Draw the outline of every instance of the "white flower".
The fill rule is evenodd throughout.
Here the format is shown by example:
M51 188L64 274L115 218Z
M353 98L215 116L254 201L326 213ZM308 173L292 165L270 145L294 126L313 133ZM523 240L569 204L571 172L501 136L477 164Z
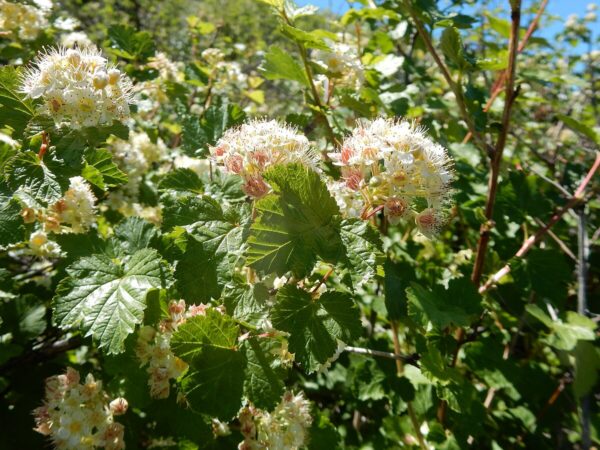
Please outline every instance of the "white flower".
M358 89L363 82L364 78L364 69L359 57L353 48L346 44L331 42L326 42L331 50L317 50L313 52L312 56L316 63L328 71L332 78L336 78L336 84L357 89Z
M34 255L44 258L58 258L61 254L61 249L59 245L55 242L48 240L47 234L42 231L35 231L30 236L29 243L28 243L30 252Z
M13 32L17 32L18 37L23 40L33 40L37 38L40 33L44 28L48 27L47 17L47 11L35 7L30 5L10 2L4 0L0 0L0 30L4 30Z
M341 166L342 181L329 183L329 189L336 199L341 210L349 216L355 217L360 210L363 217L369 210L383 209L385 215L392 225L415 214L420 204L426 203L428 210L435 211L436 225L430 230L438 229L442 215L439 211L448 204L453 178L452 161L445 148L434 142L426 136L424 130L413 123L380 118L373 121L362 122L344 142L339 150L329 154L335 165Z
M89 185L82 177L79 176L70 178L70 185L63 198L56 203L53 208L59 221L70 225L71 231L75 233L81 233L86 231L96 220L96 198L92 192Z
M128 175L128 182L122 189L127 197L137 197L144 176L151 168L153 164L162 161L168 152L165 143L159 138L155 144L145 132L135 132L131 131L129 135L129 140L114 140L109 148L115 157L115 161L119 168Z
M73 450L81 449L104 448L114 450L124 449L124 429L122 425L114 421L114 415L125 412L127 403L125 399L119 398L106 405L107 394L102 390L102 381L96 381L92 375L88 374L84 384L80 384L80 375L75 369L68 368L66 374L51 377L46 380L44 405L33 411L36 424L35 431L50 437L55 448Z
M78 31L74 31L64 34L62 34L60 38L61 45L66 48L73 48L78 47L80 48L93 46L94 45L85 32Z
M111 124L115 120L122 121L128 117L132 85L130 80L104 58L96 47L66 49L62 47L47 50L37 56L32 67L26 71L20 90L32 98L41 98L43 102L39 108L39 112L50 115L58 125L67 125L74 128Z
M296 395L288 391L282 397L281 401L271 413L256 408L251 405L242 409L238 415L244 440L237 447L244 450L254 449L267 450L298 450L307 444L308 430L312 422L312 418L310 414L310 402L304 398L302 392Z
M227 130L215 146L210 148L211 155L216 162L224 166L227 172L240 175L244 181L243 190L252 197L259 198L267 194L270 188L262 176L265 170L274 165L296 162L314 167L317 159L316 153L312 150L306 137L298 133L297 129L280 123L276 121L253 120L238 127Z

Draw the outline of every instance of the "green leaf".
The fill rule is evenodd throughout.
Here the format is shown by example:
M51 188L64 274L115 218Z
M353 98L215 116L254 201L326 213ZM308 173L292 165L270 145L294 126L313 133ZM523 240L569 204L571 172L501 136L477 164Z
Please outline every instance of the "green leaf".
M380 233L368 222L358 219L348 219L341 222L340 234L345 250L346 257L343 262L346 267L350 272L355 287L359 287L373 279L376 275L378 266L382 265L384 258Z
M274 339L251 338L245 341L243 346L246 352L247 364L246 376L244 383L244 394L255 405L259 408L270 410L279 402L285 388L283 380L286 374L286 370L282 365L279 355L282 343Z
M150 247L152 241L158 237L159 231L155 225L139 217L129 217L122 221L115 227L114 236L119 242L119 246L124 255L131 254L144 249Z
M223 214L218 204L211 203L211 207L204 210L202 216L197 216L198 221L188 227L189 235L187 241L187 247L183 256L177 265L175 273L178 288L188 301L204 301L219 297L225 284L230 280L243 251L243 242L242 238L244 226L239 217L231 216ZM202 265L197 263L203 261Z
M399 320L407 316L407 289L410 283L414 278L413 271L411 265L405 262L397 263L388 258L385 262L384 268L385 274L384 280L385 294L385 303L389 320Z
M191 194L181 196L167 195L162 196L164 215L163 225L163 229L169 230L177 226L189 226L198 222L220 220L224 220L222 209L217 201L208 196L199 196Z
M324 40L320 35L320 33L316 30L309 32L300 29L286 24L281 24L282 28L283 34L294 41L302 43L305 47L327 51L331 51L329 47Z
M109 354L123 352L125 338L133 332L136 324L141 323L146 305L146 295L149 289L164 287L165 277L159 253L152 249L139 250L131 256L122 260L115 260L103 255L94 255L80 259L67 268L68 277L62 280L57 289L57 293L53 300L54 321L62 328L80 326L90 335L99 340L99 347L107 349Z
M575 358L575 375L573 384L573 388L577 398L580 398L589 393L596 383L600 369L600 351L596 348L592 342L579 340L574 350Z
M169 172L163 177L159 183L158 187L159 191L175 190L173 191L201 194L203 193L203 183L195 172L190 169L184 168L179 168Z
M24 232L23 222L20 215L21 207L17 200L13 199L6 186L5 183L0 181L0 249L6 248L8 246L22 241Z
M556 117L570 128L585 136L595 143L600 145L600 138L594 130L583 123L571 117L564 115L560 114Z
M5 66L0 69L0 128L7 126L11 127L19 135L23 132L29 121L35 114L35 107L33 101L25 98L25 95L18 92L20 81L20 71L14 67L9 66Z
M265 179L272 185L274 193L266 196L256 203L257 220L252 224L248 240L247 263L251 266L266 273L275 273L281 275L291 270L299 279L309 273L318 257L324 261L334 263L339 260L344 253L344 249L340 234L339 210L321 178L317 173L299 164L293 164L286 166L275 166L265 173Z
M181 386L187 400L194 411L207 414L222 419L229 419L237 413L241 405L247 361L245 353L237 348L237 341L239 329L236 323L229 317L220 313L214 309L208 309L205 316L196 316L189 319L176 330L171 341L171 347L174 354L184 360L190 367L181 381Z
M43 203L48 204L54 203L61 198L62 194L60 185L55 174L51 172L47 165L32 151L21 152L11 159L6 170L8 174L7 180L10 188L14 190L19 190L32 197L36 200Z
M227 312L233 317L250 323L255 324L265 316L268 307L269 293L268 288L262 283L249 284L239 279L235 279L227 285L223 291L222 295Z
M579 341L594 341L596 325L594 321L584 316L569 310L566 315L566 321L560 320L552 320L539 306L530 304L525 308L528 313L542 322L551 332L547 340L548 344L560 350L570 351L574 349Z
M481 298L473 284L466 278L451 280L447 291L440 286L435 286L429 291L413 281L407 290L409 316L418 323L425 327L429 321L435 328L442 329L450 325L461 326L468 326L474 317L481 312Z
M446 59L455 66L461 70L463 70L469 66L469 64L465 58L465 57L462 39L457 29L453 27L448 27L442 32L440 44L441 49Z
M113 25L108 30L108 35L111 45L111 52L117 56L125 59L145 61L155 53L155 46L153 37L149 32L145 31L136 32L132 27L121 25Z
M213 103L204 113L202 118L189 113L184 106L180 103L177 108L180 122L182 127L182 149L188 155L194 157L204 156L208 154L208 145L214 145L227 129L243 122L246 116L245 113L238 105L230 103L225 99L216 99Z
M359 311L352 298L347 294L341 292L329 291L323 294L317 299L313 299L309 293L293 285L287 285L278 290L277 301L273 308L271 316L273 326L278 329L290 333L289 342L290 352L295 353L296 359L309 372L315 371L334 354L338 346L337 341L350 342L358 337L362 330Z
M310 84L305 72L301 66L297 63L291 55L280 48L275 46L271 46L260 69L264 76L269 80L284 79L295 81L306 87L310 87Z
M111 153L104 149L89 149L84 152L85 165L82 171L82 175L86 180L103 190L107 190L107 188L121 185L127 183L128 179L127 175L121 171L113 161Z

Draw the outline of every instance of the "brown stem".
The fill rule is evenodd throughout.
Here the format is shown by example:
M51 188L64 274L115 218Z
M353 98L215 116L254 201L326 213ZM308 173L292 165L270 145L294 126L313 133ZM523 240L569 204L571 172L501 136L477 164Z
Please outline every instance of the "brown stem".
M294 40L299 51L303 63L313 100L318 111L318 115L324 126L329 140L336 147L341 144L330 124L324 111L324 107L322 103L315 85L312 71L305 46L300 41ZM283 8L280 13L285 22L290 26L294 26L293 25Z
M420 447L423 450L427 450L428 448L425 442L419 426L418 420L415 413L411 402L407 400L407 411L415 432L416 437ZM392 336L394 348L394 353L400 357L401 354L400 344L398 334L398 324L395 320L391 322L392 332ZM397 360L396 358L397 375L401 376L403 372L403 365L402 361L399 357Z
M454 94L462 117L466 124L470 132L475 138L483 150L487 152L487 146L484 140L476 130L474 122L468 111L461 86L453 80L449 70L434 47L429 34L413 9L409 2L405 1L404 5L408 11L417 29L418 33L443 75L450 88Z
M322 278L317 285L315 285L311 291L311 294L314 294L319 288L329 277L333 272L334 271L334 267L332 266L326 273Z
M487 222L482 225L480 231L480 236L477 248L476 257L472 274L472 281L478 286L480 282L491 231L493 224L492 220L497 191L501 163L510 125L511 112L515 97L514 88L516 60L519 34L520 20L520 0L513 0L511 3L511 31L509 43L509 58L507 72L507 78L505 95L506 97L502 120L502 129L499 136L492 156L491 167L491 172L488 185L488 195L485 210L485 215Z
M585 189L597 171L600 167L600 152L597 152L595 162L587 174L578 187L574 194L563 207L560 208L550 219L547 224L533 235L528 238L517 252L513 258L521 258L531 250L543 237L562 217L566 213L574 206L583 200L584 193ZM511 272L510 266L508 262L507 264L494 274L484 285L480 287L479 292L484 293L506 275Z
M40 160L42 160L49 147L49 139L47 131L43 131L42 134L42 143L39 150L38 155L37 155Z
M517 51L519 54L523 51L529 39L537 27L549 0L543 0L537 12L535 17L529 26L524 36L520 42ZM497 79L493 84L490 97L483 109L484 112L488 112L491 107L502 90L506 81L507 73L504 69L499 75ZM463 143L467 143L472 138L472 134L470 131L463 140Z

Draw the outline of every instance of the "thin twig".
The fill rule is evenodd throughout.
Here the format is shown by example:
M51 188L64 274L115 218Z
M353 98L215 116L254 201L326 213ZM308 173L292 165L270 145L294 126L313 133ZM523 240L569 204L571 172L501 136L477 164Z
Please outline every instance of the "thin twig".
M592 179L596 172L600 167L600 152L597 152L595 162L587 174L578 187L574 194L563 207L560 208L550 219L547 224L536 233L527 239L513 258L521 258L530 251L533 246L539 242L547 232L551 228L562 218L562 216L577 204L582 201L586 187ZM511 271L510 264L508 263L494 274L484 285L480 287L479 292L483 294Z
M422 40L439 68L443 76L454 94L462 117L466 124L469 131L475 138L483 150L487 153L487 146L484 139L480 136L476 129L475 124L466 106L466 102L462 91L462 87L456 82L453 79L448 68L433 45L430 35L408 1L404 1L404 5L412 19Z
M564 253L572 259L572 260L577 261L577 258L569 248L555 233L548 229L547 233L557 244ZM534 221L541 227L545 226L545 224L539 219L534 217Z
M416 362L418 359L418 355L414 354L410 355L393 353L366 348L350 346L344 347L344 351L357 354L380 357L397 360L400 360L406 364L414 365L417 366Z
M506 93L506 97L502 120L502 128L495 147L491 163L491 171L488 186L488 195L485 210L486 223L482 224L472 276L472 281L479 286L483 268L491 231L493 224L492 220L496 198L501 163L510 125L510 119L515 96L514 89L517 49L520 25L520 0L511 0L511 33L509 43L509 58L507 72Z
M578 259L577 268L578 290L578 305L577 310L580 315L587 315L587 269L589 250L589 245L586 227L585 205L581 205L577 210L578 236ZM588 450L591 444L590 431L590 396L587 394L580 398L582 438L582 450Z
M411 401L407 401L407 411L410 419L413 426L414 431L421 450L428 450L428 446L426 444L422 434L420 430L420 426L416 415L413 408ZM400 348L400 344L398 334L398 323L393 320L391 324L392 328L392 335L394 347L394 352L397 356L401 354ZM398 376L402 376L403 372L403 365L401 359L396 359L396 363L397 371Z
M517 51L519 54L523 51L529 39L537 27L549 0L543 0L539 8L535 17L529 26L524 36L520 42ZM504 69L500 74L498 78L494 83L492 87L492 91L491 95L483 109L484 112L488 112L491 107L502 90L506 81L507 73ZM472 134L469 132L463 140L463 143L467 143L472 138Z

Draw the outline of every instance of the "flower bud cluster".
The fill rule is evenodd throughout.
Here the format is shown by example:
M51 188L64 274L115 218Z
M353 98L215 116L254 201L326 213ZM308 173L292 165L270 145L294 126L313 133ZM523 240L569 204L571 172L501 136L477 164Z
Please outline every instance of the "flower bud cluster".
M380 118L375 120L361 123L343 143L341 148L329 155L335 164L341 167L342 181L329 182L329 188L343 212L350 216L367 218L369 213L377 209L383 209L384 214L390 223L395 224L404 219L413 219L421 232L427 236L434 235L444 220L444 208L449 202L453 178L452 161L445 148L431 140L421 127L407 121Z
M244 440L238 446L238 450L297 450L307 444L308 430L312 422L312 418L310 414L310 402L304 398L303 392L296 395L288 391L282 397L281 401L272 412L263 411L251 405L242 408L238 416Z
M204 304L187 306L184 300L172 300L168 305L169 317L158 323L158 329L151 326L142 327L139 332L136 349L136 354L143 366L148 366L146 370L149 375L148 382L151 396L155 398L168 398L170 391L170 380L179 378L187 369L187 364L171 352L170 342L173 332L190 317L206 314L206 310L212 307Z
M351 46L341 43L330 42L328 43L331 50L315 50L312 56L316 63L327 71L328 77L335 80L335 84L344 87L348 87L354 89L359 89L364 80L364 69L359 57Z
M26 41L30 41L36 39L41 32L48 26L48 22L46 18L47 11L26 4L9 2L4 0L0 0L0 30L16 33L19 39Z
M210 148L211 154L218 164L224 165L226 172L240 175L244 181L243 189L246 194L255 198L259 198L269 193L270 187L263 178L263 173L270 167L274 165L296 162L310 166L314 166L317 156L311 148L306 137L298 133L297 129L274 121L258 120L253 120L236 128L227 130L215 146Z
M88 374L83 384L80 384L80 374L72 368L68 368L66 374L54 376L47 379L45 385L45 397L43 406L36 408L33 412L36 424L35 431L50 437L55 448L72 450L102 448L113 450L125 449L124 428L120 423L114 421L114 417L125 413L128 408L128 402L123 398L117 398L107 404L108 396L102 389L102 381L94 379L92 375Z
M61 256L61 246L48 238L48 233L82 233L88 230L96 221L96 199L88 183L80 176L70 178L70 186L62 198L48 208L40 207L35 208L26 207L21 210L21 217L26 224L38 222L42 224L42 228L31 233L28 244L28 249L24 252L42 258L57 258Z
M96 47L89 47L66 49L61 47L50 49L38 55L33 65L25 74L21 89L30 98L41 98L43 102L38 111L51 116L58 125L66 125L72 128L90 127L111 124L114 120L123 121L128 117L132 85L131 81L114 66L109 64Z

